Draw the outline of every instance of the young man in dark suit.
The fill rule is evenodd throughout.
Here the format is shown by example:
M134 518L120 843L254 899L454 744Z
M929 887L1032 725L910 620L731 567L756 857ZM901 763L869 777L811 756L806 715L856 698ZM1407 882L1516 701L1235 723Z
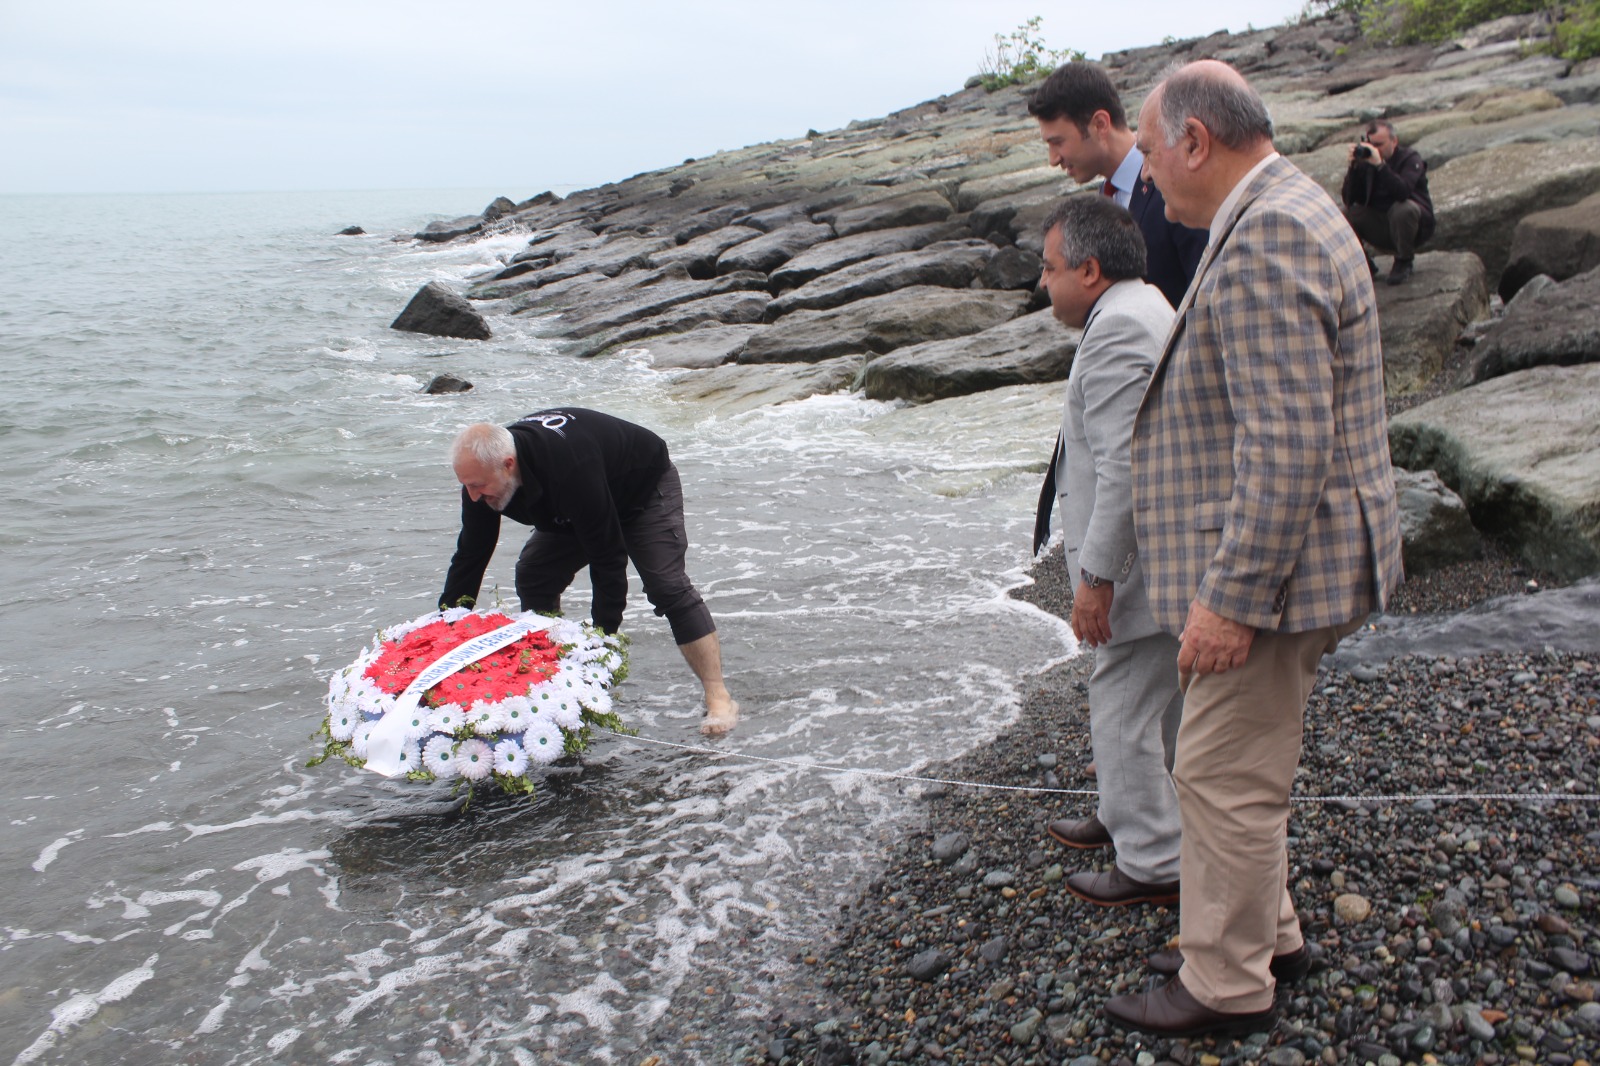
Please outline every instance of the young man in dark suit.
M1148 280L1159 288L1173 307L1180 302L1193 276L1207 241L1207 232L1168 221L1161 192L1141 175L1143 161L1118 93L1103 68L1089 62L1072 62L1059 67L1029 96L1029 111L1038 121L1051 165L1064 169L1073 180L1083 185L1098 177L1105 179L1100 191L1130 211L1144 235L1148 256Z

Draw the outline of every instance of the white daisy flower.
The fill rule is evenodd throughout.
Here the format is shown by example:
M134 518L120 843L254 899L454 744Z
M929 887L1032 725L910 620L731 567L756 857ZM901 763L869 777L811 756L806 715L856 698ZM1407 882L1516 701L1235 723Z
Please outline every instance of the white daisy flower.
M485 736L500 732L505 726L506 719L502 707L498 704L491 704L480 700L474 702L468 712L467 718L476 734Z
M430 723L432 712L425 705L419 705L406 715L402 737L407 740L415 740L424 737L432 731ZM390 713L399 714L398 709Z
M360 759L366 759L368 755L368 743L371 732L375 725L374 721L364 720L357 724L352 733L350 741L353 754Z
M601 688L591 688L589 695L580 701L582 706L598 714L606 714L611 712L613 708L612 698L609 692Z
M362 721L362 717L358 711L347 707L334 710L330 713L329 722L330 735L337 741L350 741L357 727Z
M422 763L424 768L434 774L437 779L448 780L458 776L459 772L455 764L455 741L447 736L433 736L422 749Z
M494 767L494 751L487 742L477 739L469 739L461 742L457 747L454 761L457 771L469 780L478 781L488 776Z
M443 611L440 617L448 623L453 624L466 617L472 613L472 609L464 607L454 607Z
M493 749L493 768L495 772L516 776L520 776L528 769L529 761L521 744L516 739L506 738L497 743Z
M534 714L532 701L526 697L512 696L503 700L499 706L503 717L502 732L519 734L525 731Z
M539 715L531 722L523 739L523 745L528 761L541 765L552 763L564 753L564 735L554 720L544 715Z
M566 730L577 730L581 725L581 705L576 697L568 695L558 695L550 703L547 710L541 713L548 714L559 727Z
M448 703L434 709L429 716L428 723L430 730L434 732L453 734L465 724L466 716L462 708L458 704Z
M421 750L415 739L407 739L403 741L397 758L401 768L401 773L408 773L420 769L421 759Z

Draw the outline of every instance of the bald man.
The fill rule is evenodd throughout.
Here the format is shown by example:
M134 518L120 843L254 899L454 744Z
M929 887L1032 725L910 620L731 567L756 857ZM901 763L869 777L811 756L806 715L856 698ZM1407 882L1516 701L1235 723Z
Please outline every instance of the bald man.
M1131 455L1135 526L1152 610L1160 626L1180 639L1177 665L1185 699L1173 770L1181 822L1180 956L1153 956L1152 969L1177 971L1164 986L1107 1001L1106 1014L1119 1024L1166 1036L1231 1035L1273 1025L1276 984L1302 978L1311 961L1287 886L1286 826L1307 701L1321 657L1384 603L1401 576L1398 512L1387 440L1382 358L1373 286L1361 245L1337 206L1319 185L1274 151L1271 118L1258 94L1228 65L1208 59L1184 66L1160 84L1141 110L1137 140L1171 219L1210 231L1209 245L1155 367L1135 421Z
M516 563L515 583L522 610L559 613L561 596L581 568L589 567L593 594L591 616L595 625L609 633L620 629L627 591L627 563L632 560L656 614L666 616L681 653L702 685L707 709L701 731L711 736L726 733L738 720L739 708L724 684L716 626L685 570L686 540L681 481L663 440L648 429L600 412L575 407L538 411L506 427L482 422L465 428L452 443L451 461L462 490L461 530L440 601L441 609L475 601L498 539L501 515L534 527Z

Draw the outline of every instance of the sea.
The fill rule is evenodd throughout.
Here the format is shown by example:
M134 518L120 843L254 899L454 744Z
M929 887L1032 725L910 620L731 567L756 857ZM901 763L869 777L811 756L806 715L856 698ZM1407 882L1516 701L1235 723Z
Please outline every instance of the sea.
M1012 389L913 408L842 393L739 411L685 399L681 371L655 369L645 349L585 360L563 354L558 320L494 319L491 341L462 341L395 332L388 323L426 281L457 285L498 267L527 242L523 232L437 246L399 239L433 220L480 211L502 189L368 192L0 197L0 355L10 398L0 411L1 514L0 751L0 1064L391 1064L725 1062L744 1054L769 1011L795 989L896 841L922 826L917 777L1003 731L1037 672L1077 652L1061 622L1006 594L1026 580L1034 499L1060 414L1054 389ZM384 779L333 760L313 767L328 681L384 628L433 609L460 514L446 448L459 427L558 405L595 407L651 427L667 440L685 483L692 575L719 623L727 677L745 717L726 739L701 740L699 688L633 578L626 623L633 665L615 706L637 737L602 734L580 759L548 769L532 799ZM508 524L484 593L509 605L519 526ZM444 371L475 383L464 394L428 396L421 387ZM673 1022L690 1010L713 1019L687 1040ZM563 604L577 618L588 610L586 573Z

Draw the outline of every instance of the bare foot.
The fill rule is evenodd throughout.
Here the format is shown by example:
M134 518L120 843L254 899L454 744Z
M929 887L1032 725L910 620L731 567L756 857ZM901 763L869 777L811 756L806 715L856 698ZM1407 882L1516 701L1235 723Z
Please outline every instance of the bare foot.
M713 709L709 707L700 727L701 733L706 736L721 736L731 731L739 720L740 706L736 700L728 698L725 703L718 701L719 705Z

